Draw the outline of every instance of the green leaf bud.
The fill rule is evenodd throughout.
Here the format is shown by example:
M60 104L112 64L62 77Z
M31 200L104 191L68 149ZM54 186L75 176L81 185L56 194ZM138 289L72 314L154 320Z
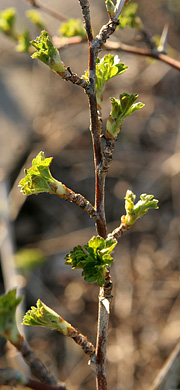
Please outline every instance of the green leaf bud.
M135 204L134 204L136 197L136 196L132 191L128 190L127 190L125 198L125 205L126 213L125 217L123 221L128 227L132 226L138 218L139 218L148 212L149 209L158 209L158 200L154 199L153 200L154 196L153 195L141 194L140 196L140 200Z
M97 57L96 64L96 96L98 108L100 108L102 104L103 96L103 94L106 82L112 78L121 74L125 72L128 68L129 67L123 64L125 63L120 63L120 60L117 55L107 54L109 55L105 55L102 59L98 58ZM88 72L87 70L83 76L83 79L84 77L87 82L88 80Z
M26 195L37 194L43 192L56 193L61 196L65 194L66 192L66 187L60 182L53 178L49 169L50 163L51 165L52 158L45 158L44 153L40 152L32 162L32 167L26 170L25 171L26 176L20 181L19 186L20 188L21 186L21 191Z
M106 137L109 138L116 138L121 129L123 123L125 118L131 114L144 106L144 104L140 102L136 103L135 103L137 99L138 95L136 94L132 94L130 95L126 93L124 93L120 95L120 99L110 98L112 106L110 114L106 124Z
M39 326L54 330L56 330L64 334L65 335L69 335L74 329L71 325L71 324L67 322L53 310L47 306L39 299L38 299L37 303L37 307L32 306L30 310L26 313L23 319L23 325L34 326Z
M58 50L54 47L49 35L46 31L42 31L40 36L35 39L35 40L31 41L32 46L34 46L37 50L37 52L33 53L32 56L33 59L38 59L47 65L55 72L59 74L64 74L66 70L65 66L61 60Z

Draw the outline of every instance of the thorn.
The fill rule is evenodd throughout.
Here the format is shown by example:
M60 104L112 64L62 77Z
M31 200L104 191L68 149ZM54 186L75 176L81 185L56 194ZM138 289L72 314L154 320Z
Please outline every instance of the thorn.
M166 51L167 40L169 27L169 23L166 23L164 26L161 36L160 41L160 43L157 49L158 53L166 54L167 50Z

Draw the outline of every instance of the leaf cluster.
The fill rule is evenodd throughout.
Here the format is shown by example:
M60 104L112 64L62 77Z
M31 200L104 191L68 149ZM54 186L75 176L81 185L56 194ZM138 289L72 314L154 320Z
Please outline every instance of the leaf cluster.
M26 195L37 194L41 192L50 192L51 190L49 183L55 181L50 172L49 167L51 163L52 159L52 157L48 158L45 158L44 153L40 152L32 162L32 167L26 170L25 171L26 176L20 181L19 186L21 187L21 191Z
M38 299L37 303L37 307L32 306L30 310L28 310L23 319L23 325L34 326L39 326L54 330L57 330L65 335L67 335L71 332L72 328L71 324L67 322L53 310L46 305L39 299Z
M126 208L125 224L129 227L133 225L136 220L148 212L149 209L158 209L158 200L154 199L153 200L154 196L153 195L141 194L140 196L140 200L135 204L134 204L136 197L136 196L132 191L128 190L126 193L125 200L125 210Z
M125 118L144 106L144 104L140 102L135 103L137 99L138 95L136 94L132 94L130 95L126 93L122 93L124 94L121 94L119 99L111 98L110 98L112 106L111 112L107 121L106 126L106 134L107 138L111 137L115 138L118 134L120 131Z
M105 279L107 268L112 264L114 260L110 254L113 250L117 244L117 240L113 238L108 238L105 240L99 236L94 236L84 247L78 246L73 248L73 249L70 253L66 255L65 259L67 265L70 265L74 270L79 268L83 270L82 274L87 282L97 282L99 286L103 286Z
M61 60L58 50L54 47L49 35L46 31L42 30L40 35L35 40L31 41L32 46L38 51L34 53L33 52L32 57L33 59L37 59L41 61L50 67L54 72L65 73L66 68Z
M85 40L87 36L86 35L86 31L80 19L70 19L66 22L63 22L60 27L58 31L59 31L62 36L67 37L79 36L83 39Z
M98 57L96 61L96 95L98 107L100 108L102 104L103 94L105 85L108 80L125 72L128 68L129 67L123 64L125 63L120 63L120 60L117 55L107 54L101 59ZM88 72L87 70L85 74L83 77L88 81Z

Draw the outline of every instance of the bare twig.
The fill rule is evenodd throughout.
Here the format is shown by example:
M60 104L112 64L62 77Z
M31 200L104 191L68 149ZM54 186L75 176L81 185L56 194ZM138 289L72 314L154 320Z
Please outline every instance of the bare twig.
M174 59L165 54L156 52L152 52L149 50L148 50L133 46L117 42L113 42L111 41L109 42L104 44L105 49L108 50L115 50L122 51L130 53L137 55L145 56L146 57L150 57L161 61L169 65L178 70L180 70L180 61Z
M74 84L78 85L87 91L89 90L89 88L88 84L85 79L80 77L76 74L71 71L70 67L68 67L65 72L66 73L56 72L56 73L60 75L63 79L67 81L71 81Z
M25 376L20 372L9 368L3 369L1 367L0 372L0 385L3 386L23 386L36 390L65 390L66 388L64 384L58 385L52 385L45 383L41 383L34 380L30 379Z
M27 2L32 6L36 8L40 8L41 9L48 14L62 21L67 21L68 19L68 18L60 13L61 12L56 11L50 7L46 6L48 5L43 4L37 0L24 0Z
M97 219L97 213L96 211L90 202L84 197L80 194L78 194L73 191L64 185L65 189L65 194L62 194L58 192L58 187L55 182L52 182L51 185L52 190L52 194L55 194L62 198L71 202L77 205L81 208L93 218Z
M49 384L56 384L57 382L55 378L51 375L49 374L47 369L45 365L43 364L39 358L37 358L35 354L31 349L29 345L22 335L21 337L20 335L18 343L13 343L14 347L20 352L23 357L25 361L29 366L33 375L37 378L42 382Z
M163 390L178 389L180 384L180 340L170 355L162 368L159 373L152 386L149 390Z

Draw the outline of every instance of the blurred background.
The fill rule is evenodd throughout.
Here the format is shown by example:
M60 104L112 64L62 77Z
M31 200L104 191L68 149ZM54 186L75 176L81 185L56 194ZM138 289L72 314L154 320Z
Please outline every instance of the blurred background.
M117 78L112 79L107 85L103 103L103 127L110 112L110 96L118 97L123 92L140 94L138 100L145 103L145 107L127 119L119 136L106 183L106 214L109 233L119 225L121 216L124 212L124 197L127 189L131 189L139 198L141 193L153 194L159 201L159 210L151 211L120 239L114 254L116 260L112 266L113 298L107 354L107 366L109 389L114 390L148 389L159 370L180 337L180 284L179 276L180 196L180 76L178 71L163 63L123 52L118 52L121 61L129 66L129 70ZM54 176L76 192L82 194L94 204L94 173L87 98L82 89L64 81L44 65L24 54L16 52L14 42L0 34L0 226L1 263L0 293L17 285L24 296L23 309L24 313L39 298L82 332L94 343L96 336L98 287L94 284L87 284L81 276L81 272L64 265L64 256L77 244L83 245L95 234L94 221L79 208L57 197L44 194L27 198L21 193L18 184L24 173L24 168L30 167L32 159L42 150L47 157L53 156L51 171ZM88 360L79 347L71 340L58 333L43 329L25 328L25 332L30 344L58 379L65 381L68 389L86 390L95 388L94 374L87 364ZM161 34L165 23L169 23L168 54L179 60L180 10L179 0L160 0L138 0L138 14L142 19L145 27L153 37ZM88 67L88 49L87 42L63 48L61 54L62 61L80 76ZM19 32L30 28L32 39L40 34L25 17L25 12L31 7L22 0L0 0L0 12L7 7L17 7L17 18L16 25ZM90 0L93 30L95 35L108 20L104 0ZM47 1L43 2L70 18L82 18L78 1ZM126 28L115 33L110 39L141 47L146 47L140 36L134 29ZM12 366L17 369L22 369L14 358L14 351L9 349L4 339L0 339L0 367ZM40 12L51 35L56 35L61 22L45 12ZM107 52L102 51L100 58Z

